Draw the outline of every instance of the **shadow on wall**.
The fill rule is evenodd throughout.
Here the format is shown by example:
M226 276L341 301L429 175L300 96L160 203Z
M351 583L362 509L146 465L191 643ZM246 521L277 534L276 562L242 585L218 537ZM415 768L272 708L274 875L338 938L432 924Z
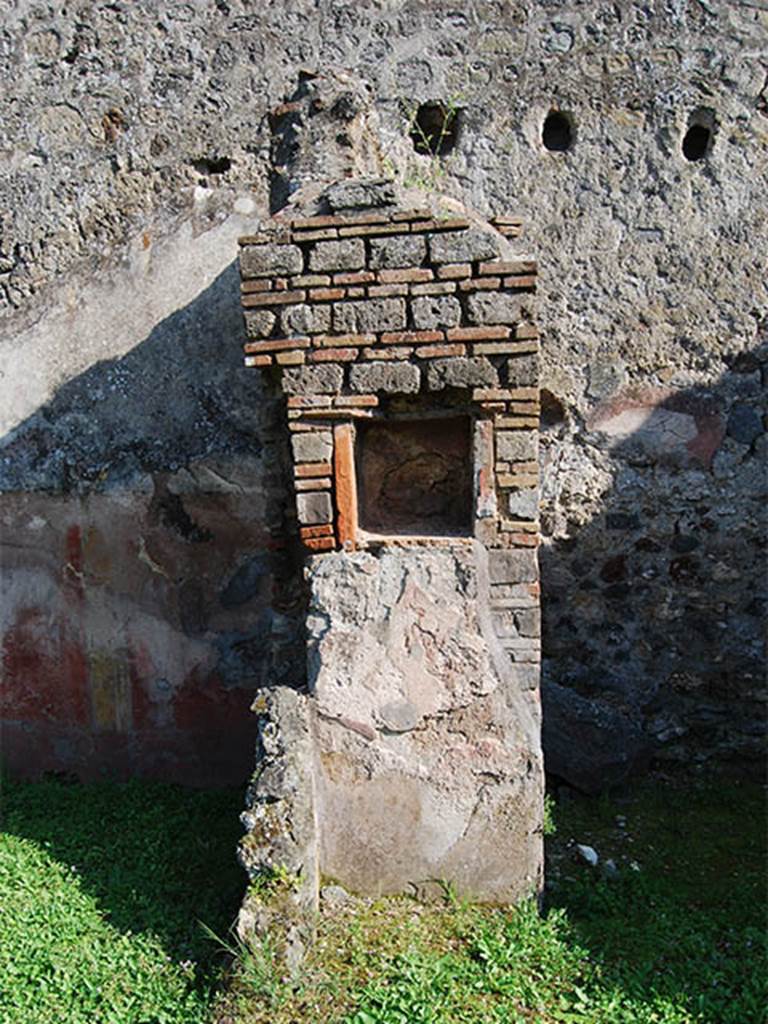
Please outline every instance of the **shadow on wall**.
M140 775L201 784L240 782L253 768L254 720L248 709L254 689L268 681L298 682L303 678L304 650L293 557L269 552L268 529L280 530L289 494L280 407L263 390L260 375L242 368L238 269L234 262L193 302L158 325L147 339L122 359L99 364L61 387L52 400L0 442L4 760L16 773L71 772L83 777ZM733 358L729 372L709 391L636 388L604 397L583 424L569 424L553 396L543 393L543 462L544 745L549 772L588 792L620 781L653 758L674 765L756 758L763 747L761 588L764 582L765 434L760 412L764 346Z
M765 739L766 434L764 402L768 343L733 357L728 370L711 389L627 388L601 400L578 428L566 422L565 411L548 393L543 393L543 496L542 531L544 749L549 774L589 793L620 783L650 762L676 771L714 764L761 770ZM590 488L602 493L600 515L591 512ZM575 445L560 444L574 429L579 430Z
M243 369L238 267L235 261L191 303L156 326L146 340L121 359L98 364L60 387L53 398L0 442L3 673L2 756L12 771L28 776L47 771L71 772L83 777L140 775L207 785L241 782L252 769L254 725L248 710L253 691L275 667L271 657L275 634L291 633L291 620L271 612L273 565L268 549L267 469L279 475L279 455L270 456L269 423L276 410L262 390L259 375Z

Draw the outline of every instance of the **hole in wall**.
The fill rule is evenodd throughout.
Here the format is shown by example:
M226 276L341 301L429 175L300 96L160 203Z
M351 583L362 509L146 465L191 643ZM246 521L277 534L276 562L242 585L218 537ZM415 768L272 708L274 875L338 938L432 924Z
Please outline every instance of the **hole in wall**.
M413 119L409 134L416 152L423 155L443 156L451 152L457 143L460 119L460 110L440 102L433 101L419 106Z
M688 121L688 127L682 141L681 147L684 157L691 162L699 161L707 156L711 150L713 145L715 129L715 118L714 111L708 108L699 108L690 115Z
M223 174L231 169L231 159L225 156L223 157L211 157L198 159L193 161L192 165L197 172L202 175L214 175Z
M712 134L710 130L704 126L696 124L689 127L684 137L682 144L682 151L687 160L692 161L697 161L703 159L708 153L711 146Z
M552 110L545 119L542 128L542 142L547 151L560 152L566 152L572 148L574 140L574 128L572 116L564 112Z
M563 401L547 389L540 390L540 421L541 429L546 430L556 427L565 422L566 416L566 409Z

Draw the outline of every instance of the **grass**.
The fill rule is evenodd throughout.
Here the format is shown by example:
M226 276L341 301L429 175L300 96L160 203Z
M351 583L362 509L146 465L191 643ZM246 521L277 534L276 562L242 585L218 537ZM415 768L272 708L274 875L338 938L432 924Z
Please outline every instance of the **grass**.
M655 783L622 801L577 799L556 806L549 826L547 907L543 916L532 901L517 909L464 906L449 894L444 906L422 906L410 899L359 900L323 914L318 924L318 938L299 979L289 984L267 945L243 951L227 991L219 999L214 1019L222 1024L280 1024L320 1020L342 1024L681 1024L766 1024L768 1003L765 904L766 900L765 797L761 786L727 784L691 789ZM576 842L594 845L602 860L596 871L576 861ZM615 862L618 875L608 878L601 867L608 858Z
M191 793L174 787L144 784L83 786L46 782L6 785L3 795L4 832L0 837L0 1024L290 1024L321 1021L343 1024L763 1024L766 1019L765 802L761 786L728 784L690 789L656 783L623 800L572 799L550 807L547 906L542 916L533 902L516 909L465 906L446 888L444 902L424 906L411 899L349 900L327 906L319 920L317 939L298 978L288 979L269 939L246 946L226 937L244 886L234 858L241 793ZM590 843L601 855L598 870L576 862L573 843ZM617 863L617 877L605 877L601 867L609 857Z
M242 874L234 858L242 793L234 792L205 793L146 783L80 785L49 781L33 784L5 783L2 795L3 829L0 846L0 1024L202 1024L207 1018L222 959L198 921L224 933L233 919L242 891Z

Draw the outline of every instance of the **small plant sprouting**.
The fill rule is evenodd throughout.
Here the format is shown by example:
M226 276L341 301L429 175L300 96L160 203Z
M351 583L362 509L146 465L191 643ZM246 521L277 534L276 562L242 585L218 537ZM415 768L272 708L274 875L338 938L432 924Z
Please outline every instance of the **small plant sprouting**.
M461 97L456 95L443 102L433 102L422 104L411 104L404 107L407 123L407 130L416 153L429 158L426 168L422 161L411 164L405 169L403 182L406 187L417 187L427 192L436 190L441 179L445 174L444 158L451 152L457 141L461 108L459 104Z
M557 826L555 820L555 801L551 794L545 794L544 800L543 817L543 836L550 836L555 835L557 831Z
M250 881L248 889L249 894L259 899L267 899L276 895L296 891L298 884L298 877L282 865L263 869Z

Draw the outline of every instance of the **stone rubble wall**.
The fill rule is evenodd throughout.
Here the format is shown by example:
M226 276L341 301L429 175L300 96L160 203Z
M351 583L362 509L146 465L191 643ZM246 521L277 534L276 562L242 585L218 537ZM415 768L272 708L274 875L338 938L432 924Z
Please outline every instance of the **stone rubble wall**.
M226 704L231 681L253 679L252 665L290 655L299 587L291 576L291 553L229 521L220 470L261 518L261 494L274 494L269 520L286 517L291 456L273 457L270 420L255 376L236 367L243 329L238 312L236 239L280 206L298 183L373 169L451 196L482 212L509 211L526 223L522 240L539 258L542 414L540 434L545 740L550 769L573 784L596 790L653 761L676 773L707 765L753 765L764 749L766 426L766 180L768 16L760 3L531 2L410 0L397 6L332 0L149 2L5 0L0 5L0 397L4 632L39 643L27 612L44 616L57 602L28 603L22 568L39 594L60 593L68 561L66 527L89 527L89 499L109 494L137 512L115 565L84 573L104 604L128 565L144 574L127 601L143 618L142 643L153 650L169 629L181 648L201 650L220 670L197 674L206 707ZM162 664L134 657L133 719L117 713L119 684L109 716L93 716L90 673L83 670L82 735L96 736L105 754L129 744L134 772L147 765L138 710L166 679ZM33 764L47 705L48 675L37 673L34 701L24 694L31 662L8 652L14 683L5 717L19 738L15 769ZM437 100L460 113L453 151L437 159L415 153L409 134L417 104ZM167 476L194 523L203 504L212 541L192 540L154 514ZM145 546L154 564L181 539L185 570L162 577L139 558L145 505L156 531ZM712 117L714 141L704 160L687 161L680 144L697 111ZM542 123L552 108L569 116L575 140L569 152L549 152L542 144ZM210 579L211 596L199 603L194 578L220 539L231 553ZM252 563L267 570L258 587L241 587L240 619L218 601L233 577L253 579ZM53 735L45 765L82 772L83 761ZM273 560L285 616L263 631L252 626L268 613ZM57 515L23 518L26 501L56 496ZM116 604L117 649L132 649L125 606ZM99 722L134 722L117 743ZM231 469L246 452L254 470L245 481ZM103 643L84 632L82 665ZM66 633L67 618L57 617L45 634ZM243 742L242 773L252 760Z

